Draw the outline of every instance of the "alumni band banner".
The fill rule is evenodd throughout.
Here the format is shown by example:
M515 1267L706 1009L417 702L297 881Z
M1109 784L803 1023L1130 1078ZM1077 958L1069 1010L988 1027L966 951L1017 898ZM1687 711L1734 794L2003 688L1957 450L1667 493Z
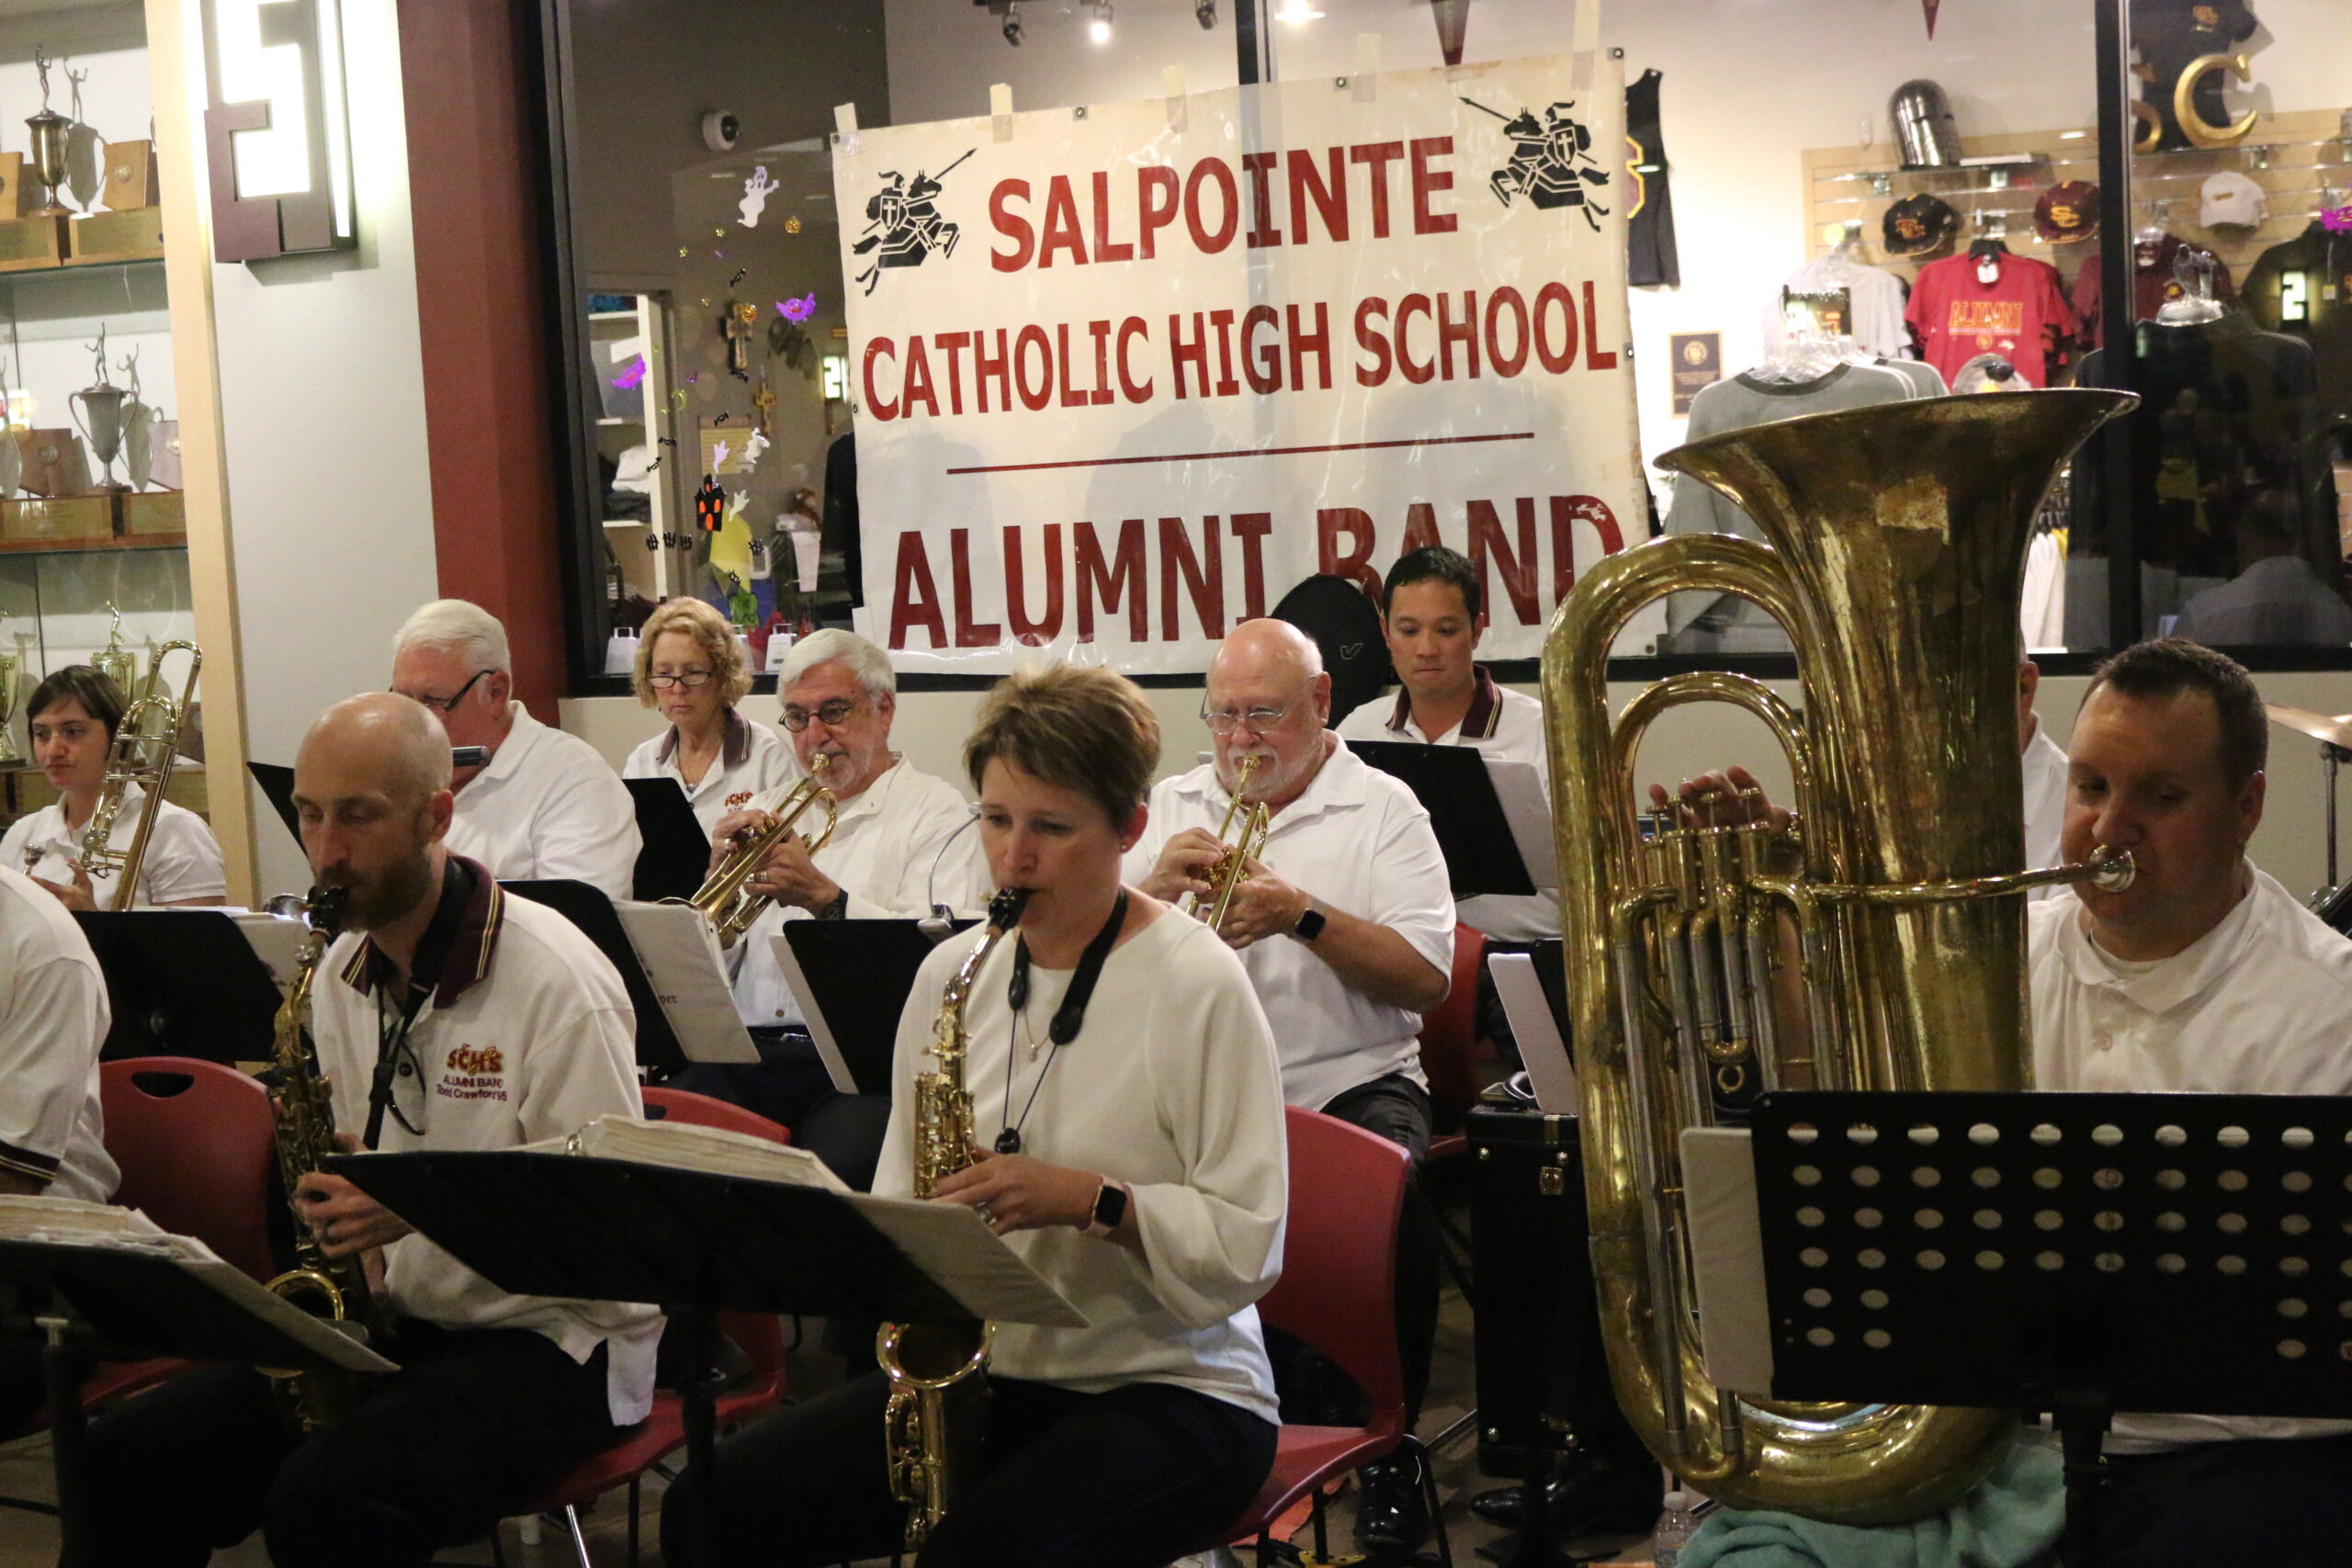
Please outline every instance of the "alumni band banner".
M1552 608L1599 557L1646 537L1624 299L1625 220L1642 195L1624 152L1622 70L1604 55L1582 55L1219 91L1167 99L845 132L834 138L869 615L903 671L995 672L1047 645L1132 672L1199 671L1233 624L1268 612L1301 579L1336 571L1369 588L1403 550L1438 541L1468 554L1486 582L1487 659L1534 656Z

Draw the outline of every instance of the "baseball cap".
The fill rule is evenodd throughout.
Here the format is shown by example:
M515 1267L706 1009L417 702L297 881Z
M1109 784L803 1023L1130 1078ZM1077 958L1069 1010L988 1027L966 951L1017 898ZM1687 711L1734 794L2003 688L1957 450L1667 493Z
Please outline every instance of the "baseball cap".
M2201 188L2200 224L2209 228L2220 225L2255 227L2269 217L2267 191L2245 175L2227 170L2207 178Z
M1901 199L1889 208L1883 221L1884 246L1889 254L1900 255L1923 254L1940 248L1959 228L1958 215L1951 206L1935 196L1923 193Z
M2097 232L2099 220L2098 186L2084 181L2066 181L2048 189L2036 203L2033 220L2036 230L2045 241L2063 243L2086 240Z

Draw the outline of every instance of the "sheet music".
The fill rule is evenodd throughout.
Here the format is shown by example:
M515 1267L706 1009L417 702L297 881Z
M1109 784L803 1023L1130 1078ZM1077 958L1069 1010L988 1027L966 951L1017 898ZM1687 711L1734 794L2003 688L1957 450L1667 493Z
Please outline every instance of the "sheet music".
M695 1063L754 1063L759 1055L741 1021L727 982L715 933L705 917L689 905L617 902L613 907L685 1057Z
M799 1008L802 1019L836 1091L847 1095L860 1091L788 939L780 929L768 939L788 986Z
M1053 1327L1088 1327L1086 1317L991 1230L974 1209L960 1203L916 1201L853 1193L843 1199L898 1247L906 1258L975 1315L992 1320Z
M1488 966L1540 1109L1547 1114L1573 1115L1578 1112L1577 1076L1569 1054L1530 954L1496 953L1488 957Z
M1485 757L1487 768L1513 840L1532 881L1540 891L1557 888L1560 881L1546 784L1541 771L1532 763L1488 755Z
M300 950L307 930L301 922L263 912L243 911L229 916L252 946L257 957L281 989L289 984L299 965Z

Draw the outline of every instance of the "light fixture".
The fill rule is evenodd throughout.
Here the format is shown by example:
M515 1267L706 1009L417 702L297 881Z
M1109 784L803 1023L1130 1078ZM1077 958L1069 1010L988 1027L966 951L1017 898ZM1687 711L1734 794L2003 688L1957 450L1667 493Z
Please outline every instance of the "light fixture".
M339 0L204 0L202 13L208 96L205 117L216 258L222 262L253 261L289 254L351 248L356 242Z
M1113 6L1109 0L1091 0L1081 7L1088 17L1088 34L1091 41L1099 46L1109 43L1113 36Z
M1195 6L1195 16L1200 26L1205 30L1214 29L1217 21L1216 0L1197 0Z
M1283 7L1275 13L1274 19L1294 25L1297 25L1322 17L1324 14L1311 7L1308 0L1285 0Z
M1003 12L1002 35L1009 46L1019 48L1023 42L1023 28L1019 18L1018 0L1008 0Z

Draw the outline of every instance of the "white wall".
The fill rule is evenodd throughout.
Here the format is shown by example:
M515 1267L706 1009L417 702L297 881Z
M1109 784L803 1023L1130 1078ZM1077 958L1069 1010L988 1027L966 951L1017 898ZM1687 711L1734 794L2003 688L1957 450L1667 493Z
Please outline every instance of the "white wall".
M351 72L348 89L360 242L357 252L215 266L216 315L249 752L255 761L291 764L302 733L325 706L357 691L381 688L390 675L390 637L412 609L437 593L395 0L343 0ZM302 856L256 790L253 805L263 893L307 887Z

